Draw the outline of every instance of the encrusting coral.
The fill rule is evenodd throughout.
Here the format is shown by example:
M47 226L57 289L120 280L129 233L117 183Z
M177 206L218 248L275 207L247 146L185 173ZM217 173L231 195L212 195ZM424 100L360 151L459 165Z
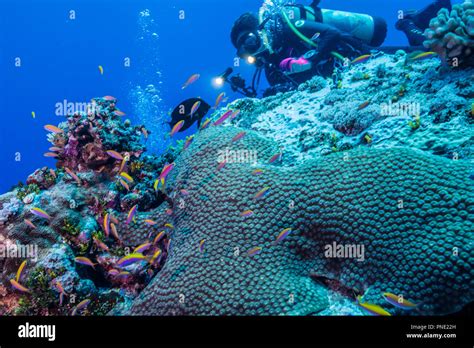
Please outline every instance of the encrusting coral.
M452 61L455 57L458 61L453 63L454 66L465 67L472 67L474 64L474 5L472 0L465 0L463 4L454 4L451 12L444 8L440 10L437 16L431 20L430 27L424 32L427 39L424 43L424 46L440 55L442 59Z

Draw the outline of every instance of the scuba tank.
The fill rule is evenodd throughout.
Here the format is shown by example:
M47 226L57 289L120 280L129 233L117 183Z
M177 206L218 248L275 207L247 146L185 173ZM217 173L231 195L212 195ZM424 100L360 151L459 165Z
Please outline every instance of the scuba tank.
M321 15L321 22L335 27L340 30L348 33L358 38L368 45L376 47L381 45L385 40L387 32L387 24L383 18L375 17L365 14L353 13L349 12L324 9L320 9Z
M290 5L286 5L282 10L282 14L295 23L299 20L310 20L330 25L361 40L366 44L375 47L380 46L385 40L387 33L387 23L383 18L371 16L367 14L363 14L327 9L321 9L316 6Z

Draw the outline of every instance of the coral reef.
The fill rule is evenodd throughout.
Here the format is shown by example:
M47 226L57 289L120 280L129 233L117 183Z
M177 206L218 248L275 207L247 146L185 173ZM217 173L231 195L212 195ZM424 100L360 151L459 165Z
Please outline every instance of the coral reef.
M164 267L126 313L145 315L299 314L304 315L317 313L328 306L326 289L312 279L330 278L345 287L362 289L368 301L383 305L382 292L393 292L422 305L423 314L437 314L455 311L473 299L473 249L468 246L473 223L474 196L469 178L470 166L466 163L445 159L409 149L363 149L334 154L318 161L309 161L290 170L277 164L268 164L268 160L278 149L278 145L250 131L237 145L231 141L242 129L226 127L206 129L179 159L169 184L180 190L185 189L189 192L181 208L174 209L171 253ZM219 150L227 147L257 151L259 158L258 164L229 163L218 171L216 160ZM349 258L325 258L324 247L334 242L338 244L364 245L366 261L362 262ZM275 243L278 234L288 227L293 231L283 242ZM255 199L255 194L264 187L271 187L271 192L262 199ZM256 247L262 248L258 255L249 256L249 251ZM241 213L249 208L254 214L244 218ZM256 168L264 170L262 176L251 175ZM203 253L199 248L201 240L205 241ZM459 248L459 255L452 249Z
M0 197L0 247L37 246L37 258L28 258L24 271L16 275L24 257L0 257L0 314L53 315L279 315L312 315L361 314L352 294L362 294L364 300L381 306L393 314L443 314L455 312L474 300L474 252L472 248L474 202L472 161L473 125L472 104L474 96L471 68L440 75L438 59L409 60L403 51L393 55L378 55L361 64L340 71L338 85L317 76L296 90L262 99L240 99L226 107L240 112L221 125L210 125L196 134L192 143L181 141L159 156L146 154L147 129L125 122L114 97L95 98L93 111L71 115L57 127L47 127L53 145L48 156L57 157L57 169L39 168L22 184ZM387 292L399 295L419 305L417 311L407 312L388 304L381 294ZM363 247L363 254L341 257L327 253L328 245ZM218 109L210 118L218 119L227 109ZM10 282L16 277L23 289Z
M455 67L470 67L474 66L474 3L470 0L466 0L461 4L454 4L451 13L445 8L441 9L436 17L431 20L430 27L424 32L427 39L424 43L424 46L440 55L442 59L451 61ZM454 63L453 59L458 59Z

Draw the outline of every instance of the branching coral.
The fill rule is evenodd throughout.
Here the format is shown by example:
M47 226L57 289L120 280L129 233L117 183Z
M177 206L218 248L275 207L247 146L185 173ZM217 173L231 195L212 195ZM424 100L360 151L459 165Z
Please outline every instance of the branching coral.
M466 67L470 67L474 66L474 5L471 0L467 0L462 4L455 4L450 14L446 8L440 10L436 18L432 19L430 23L430 27L424 32L427 39L423 44L428 48L437 53L445 60L452 61L452 66ZM457 62L452 60L457 58Z

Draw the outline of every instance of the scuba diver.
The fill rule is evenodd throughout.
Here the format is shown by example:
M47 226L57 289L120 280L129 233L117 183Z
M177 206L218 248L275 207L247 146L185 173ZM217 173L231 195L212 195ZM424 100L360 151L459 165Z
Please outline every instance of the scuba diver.
M320 0L315 0L308 6L296 4L283 5L283 7L263 5L258 14L246 13L239 17L234 24L231 33L231 39L239 57L245 59L257 67L255 80L259 81L262 68L272 88L264 96L296 88L301 83L317 75L325 77L331 76L336 68L347 64L347 59L353 59L377 49L381 51L391 51L380 47L385 40L387 32L387 23L383 18L362 14L324 9L319 7ZM419 11L407 11L403 19L397 22L396 28L405 33L411 46L421 46L417 49L424 50L422 44L424 40L423 31L429 26L429 22L442 7L451 9L451 0L438 0ZM253 95L256 90L252 82Z

